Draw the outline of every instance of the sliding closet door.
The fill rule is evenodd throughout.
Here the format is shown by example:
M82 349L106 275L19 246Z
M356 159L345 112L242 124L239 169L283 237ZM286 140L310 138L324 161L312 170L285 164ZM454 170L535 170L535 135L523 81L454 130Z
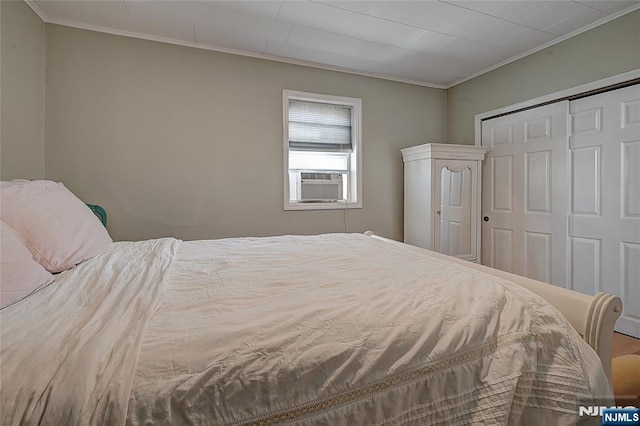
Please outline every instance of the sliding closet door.
M483 167L482 212L482 264L562 286L566 284L566 264L568 191L566 167L568 102L564 101L482 122L482 146L489 149Z
M570 138L571 174L571 213L569 219L569 279L571 288L584 293L593 294L602 291L620 295L625 307L615 329L640 338L640 85L625 88L573 101L571 107L572 134Z

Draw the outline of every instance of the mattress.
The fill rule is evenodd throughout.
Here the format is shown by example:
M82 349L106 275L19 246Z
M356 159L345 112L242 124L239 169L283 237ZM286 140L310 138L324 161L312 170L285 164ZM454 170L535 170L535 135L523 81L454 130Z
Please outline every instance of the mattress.
M576 424L580 400L611 394L598 358L560 313L539 297L510 282L430 255L428 251L352 233L182 242L172 239L114 243L105 253L63 274L49 287L0 312L1 424L204 424L227 425L312 424L316 425L424 424Z

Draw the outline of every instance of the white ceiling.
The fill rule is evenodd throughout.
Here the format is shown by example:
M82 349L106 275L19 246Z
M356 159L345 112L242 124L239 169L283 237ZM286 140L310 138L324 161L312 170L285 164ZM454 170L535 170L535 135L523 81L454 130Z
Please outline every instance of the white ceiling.
M494 1L472 0L372 1L239 0L233 1L100 0L25 0L44 21L59 24L167 42L351 72L436 87L448 87L640 8L640 1L594 0L512 0Z

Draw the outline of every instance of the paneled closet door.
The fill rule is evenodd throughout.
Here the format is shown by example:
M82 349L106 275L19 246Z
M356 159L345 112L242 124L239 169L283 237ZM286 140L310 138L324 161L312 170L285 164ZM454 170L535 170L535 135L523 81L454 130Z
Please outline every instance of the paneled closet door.
M482 121L482 146L489 149L483 165L482 214L482 264L561 286L566 286L566 265L568 190L566 167L568 100L557 103L488 120Z
M620 296L623 302L623 312L616 326L616 330L640 338L640 84L570 102L572 133L570 137L571 177L572 190L569 223L569 281L571 289L590 294L604 291Z

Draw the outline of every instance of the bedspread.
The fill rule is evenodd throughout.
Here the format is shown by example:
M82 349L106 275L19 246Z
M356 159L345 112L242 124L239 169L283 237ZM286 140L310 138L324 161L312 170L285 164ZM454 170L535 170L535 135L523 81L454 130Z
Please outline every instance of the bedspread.
M586 346L563 316L539 297L510 282L429 255L425 250L359 235L335 234L181 242L169 239L138 243L115 243L108 252L68 273L34 296L1 312L2 424L34 423L53 424L195 424L199 425L290 424L346 425L400 424L576 424L577 397L610 393L596 354Z
M361 235L335 235L234 239L183 243L168 276L167 298L150 322L140 355L129 406L129 424L278 424L282 422L331 425L412 424L554 424L576 424L576 395L606 392L606 381L590 383L583 356L598 360L593 351L584 355L576 342L581 340L565 319L542 299L512 283L425 255L426 251L404 245L394 245Z
M125 424L127 405L138 354L148 320L158 307L165 289L164 276L170 266L179 242L170 238L133 243L114 243L107 252L76 268L62 273L52 285L30 296L25 300L0 311L0 416L3 425L112 425Z

